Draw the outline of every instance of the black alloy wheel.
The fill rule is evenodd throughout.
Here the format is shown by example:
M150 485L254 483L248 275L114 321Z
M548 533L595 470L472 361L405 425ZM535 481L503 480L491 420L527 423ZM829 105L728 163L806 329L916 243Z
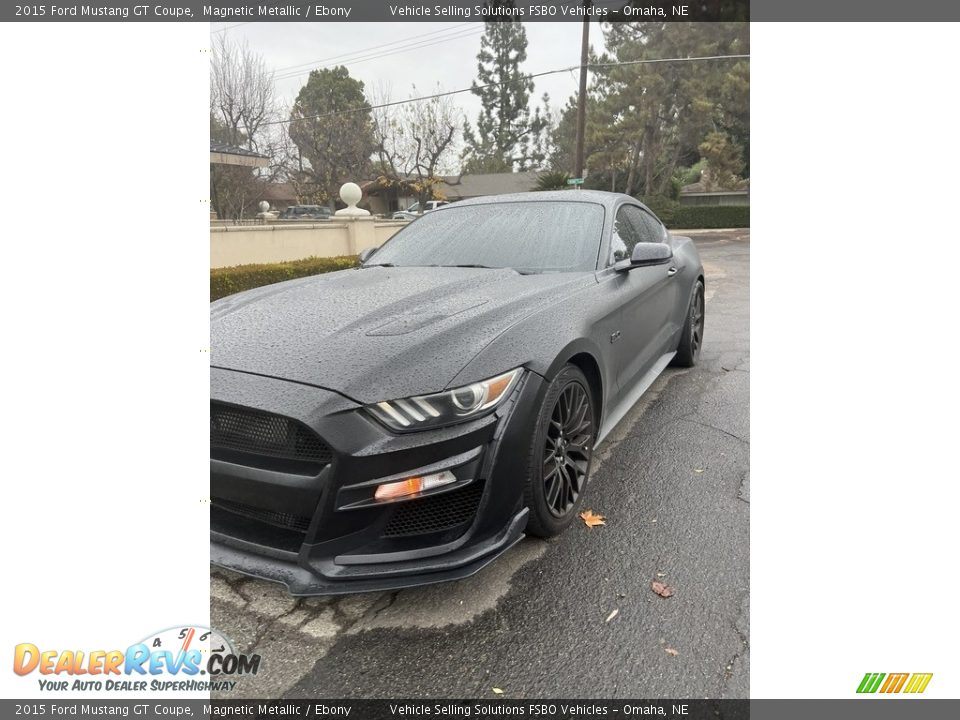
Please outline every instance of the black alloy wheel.
M693 367L698 363L704 337L705 315L705 299L703 282L698 280L693 290L685 321L675 356L671 364L683 367Z
M555 403L547 433L543 456L542 473L548 509L553 516L559 518L565 516L576 503L584 486L591 460L594 433L592 413L587 390L576 381L566 386Z
M557 535L571 523L578 512L589 476L597 431L593 396L588 382L580 369L568 364L550 384L545 395L531 449L529 472L525 490L525 502L530 511L527 527L527 533L540 537L551 537Z
M698 358L702 343L704 326L704 289L702 285L698 283L690 310L690 326L691 338L690 342L693 353L695 359Z

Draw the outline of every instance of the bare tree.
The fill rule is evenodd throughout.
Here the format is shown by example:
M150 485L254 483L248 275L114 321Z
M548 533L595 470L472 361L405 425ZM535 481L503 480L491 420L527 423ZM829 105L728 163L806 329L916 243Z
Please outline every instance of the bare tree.
M426 200L444 198L439 186L444 182L443 172L451 172L457 157L456 147L460 131L464 124L464 115L449 97L438 97L380 108L389 101L389 90L382 87L369 104L375 107L373 113L374 135L379 176L378 183L382 188L396 188L398 192L416 196L422 210ZM443 92L438 84L434 94Z
M264 184L273 181L283 171L282 134L270 122L279 116L273 75L262 57L250 50L246 43L236 43L221 34L214 40L210 71L210 106L211 138L260 153L272 158L269 167L255 169L238 166L211 165L211 194L215 209L221 217L237 219L251 211L263 193Z
M268 69L263 57L253 52L245 41L241 44L229 40L225 34L219 34L214 42L211 65L210 94L211 113L229 135L231 144L259 151L267 139L264 124L274 119L277 114L277 104L273 72Z

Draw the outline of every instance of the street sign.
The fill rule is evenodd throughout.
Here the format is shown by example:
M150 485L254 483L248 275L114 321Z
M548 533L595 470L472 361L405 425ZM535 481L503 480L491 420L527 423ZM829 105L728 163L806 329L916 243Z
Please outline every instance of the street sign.
M569 178L566 182L567 185L582 185L585 179L581 178Z

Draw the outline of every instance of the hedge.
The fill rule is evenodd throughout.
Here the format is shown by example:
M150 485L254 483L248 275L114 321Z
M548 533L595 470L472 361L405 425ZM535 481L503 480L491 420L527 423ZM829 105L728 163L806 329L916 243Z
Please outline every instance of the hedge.
M680 206L674 209L670 221L664 220L668 227L680 229L746 228L750 226L750 206Z
M640 201L647 205L664 223L670 229L706 229L729 228L745 228L750 226L749 206L684 206L672 200L656 197L639 197Z
M253 264L211 269L211 301L236 293L265 285L308 276L355 267L358 261L356 256L338 256L336 257L312 257L294 261L269 264Z

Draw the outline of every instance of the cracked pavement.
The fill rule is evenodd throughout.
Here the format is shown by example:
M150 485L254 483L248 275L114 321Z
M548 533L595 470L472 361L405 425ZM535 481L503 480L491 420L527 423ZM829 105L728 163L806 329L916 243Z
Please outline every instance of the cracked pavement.
M493 686L514 698L747 698L749 691L749 231L702 231L695 235L706 271L706 330L701 365L689 370L669 368L599 448L583 506L606 516L607 526L589 529L578 522L553 541L526 539L479 574L461 581L397 592L291 599L280 586L211 568L211 625L233 640L239 651L262 654L261 673L241 679L236 690L219 697L302 698L494 698ZM665 600L650 590L653 579L673 585L676 595Z

